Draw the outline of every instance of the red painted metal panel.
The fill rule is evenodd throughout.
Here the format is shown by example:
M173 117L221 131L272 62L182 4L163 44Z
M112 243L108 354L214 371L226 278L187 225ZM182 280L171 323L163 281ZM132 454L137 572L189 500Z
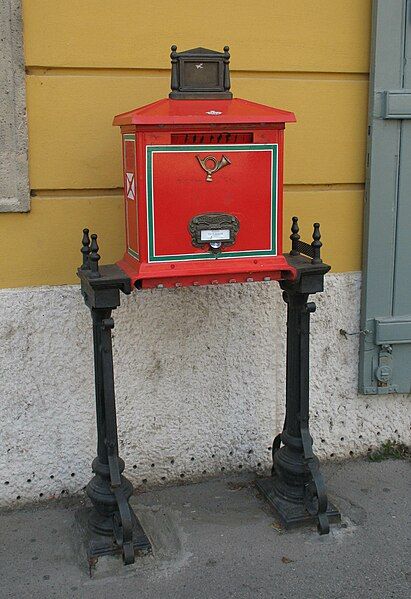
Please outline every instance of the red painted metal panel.
M283 255L272 258L250 259L250 258L218 260L201 262L200 268L198 263L189 262L177 263L162 263L153 265L142 262L136 264L127 253L118 264L131 279L131 283L139 288L172 287L195 286L215 284L240 283L276 280L294 279L296 275L295 269L289 265Z
M237 98L230 100L174 100L166 98L145 106L116 116L113 121L113 125L124 125L131 124L138 125L203 124L252 123L278 123L295 122L296 119L294 113Z
M135 150L136 142L134 134L125 134L123 137L124 191L126 230L126 242L128 251L138 257L139 246L138 241L138 221L137 208L138 196L136 170L137 172L136 161L136 152Z
M204 254L204 249L193 247L188 227L190 220L198 214L210 212L223 212L236 216L241 224L235 244L229 251L272 250L271 226L276 227L276 220L272 223L272 200L276 203L276 189L272 190L272 174L273 166L276 174L276 164L273 165L273 151L269 149L254 151L240 148L236 151L228 150L222 145L222 151L204 150L200 146L196 152L184 151L184 146L169 146L177 151L153 153L153 210L155 252L157 256L193 254ZM207 174L201 167L197 158L203 159L211 154L219 161L224 156L229 160L229 164L213 175L211 183L206 181ZM274 219L276 210L274 205Z
M135 135L136 145L125 143L124 170L128 249L119 264L138 287L167 287L256 281L294 278L296 273L282 255L283 149L283 123L296 120L293 114L241 100L172 100L166 99L115 118L115 124L127 123L122 126L123 134ZM223 248L218 256L212 254L208 245L203 248L194 247L188 228L190 221L195 215L222 212L236 217L241 225L234 244ZM225 156L230 164L212 174L212 181L207 181L207 173L198 162L211 155L217 163ZM130 199L130 180L127 176L132 162L129 152L134 158L136 200ZM210 105L221 109L221 115L203 115L205 108L211 110ZM210 169L215 164L209 160L206 164Z

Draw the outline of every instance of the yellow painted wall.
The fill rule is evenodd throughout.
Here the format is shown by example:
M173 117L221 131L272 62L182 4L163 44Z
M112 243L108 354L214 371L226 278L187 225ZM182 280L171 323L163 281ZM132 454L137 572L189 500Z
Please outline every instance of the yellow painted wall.
M285 224L293 214L298 214L307 237L313 220L322 222L324 256L336 272L360 269L371 0L258 0L227 0L219 6L195 0L86 0L25 0L23 8L29 130L29 159L32 208L29 214L0 214L0 287L73 283L80 258L78 251L82 228L87 225L99 234L104 262L120 258L124 244L121 190L121 152L119 132L110 125L113 115L166 96L169 90L169 46L175 42L181 50L200 45L218 50L229 43L231 53L232 89L235 95L296 112L298 123L287 127L285 177Z

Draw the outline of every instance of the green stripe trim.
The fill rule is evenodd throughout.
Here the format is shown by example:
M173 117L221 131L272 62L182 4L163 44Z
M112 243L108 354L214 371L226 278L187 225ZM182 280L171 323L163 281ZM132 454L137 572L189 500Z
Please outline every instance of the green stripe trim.
M147 210L148 248L149 262L187 261L192 260L210 260L243 257L273 256L277 255L277 205L278 199L277 195L278 163L278 144L239 144L231 145L220 144L216 145L146 146L147 157L146 164ZM219 257L210 251L201 253L157 256L154 253L154 226L153 187L152 183L153 171L153 154L159 152L198 152L201 151L228 151L232 152L247 151L272 151L272 179L271 202L272 206L271 221L271 250L224 251Z
M123 136L123 140L128 141L135 141L135 134L124 134Z
M213 253L208 253L190 254L178 255L156 256L150 261L161 262L171 261L192 260L201 260L220 259L240 257L269 256L276 255L275 251L269 250L256 250L254 251L228 252L224 251L221 255L217 255Z
M204 148L200 151L219 151L223 150L228 151L237 151L272 150L277 148L279 144L234 144L228 145L224 144L212 145L205 145L197 144L195 145L177 145L173 146L169 145L155 146L147 146L147 152L151 153L156 152L198 152L200 148Z
M127 250L130 255L138 260L139 260L139 254L135 251L129 247L128 246L128 250Z

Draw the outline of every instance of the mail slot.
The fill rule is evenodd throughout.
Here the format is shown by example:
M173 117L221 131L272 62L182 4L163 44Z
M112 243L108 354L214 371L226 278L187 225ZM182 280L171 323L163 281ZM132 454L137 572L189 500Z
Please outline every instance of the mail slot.
M283 163L285 123L296 121L293 113L233 97L230 90L229 53L228 46L221 53L201 48L178 53L174 45L171 54L171 92L169 97L114 117L114 124L120 126L122 135L126 244L124 257L118 264L137 288L169 287L286 279L293 279L295 271L282 254Z

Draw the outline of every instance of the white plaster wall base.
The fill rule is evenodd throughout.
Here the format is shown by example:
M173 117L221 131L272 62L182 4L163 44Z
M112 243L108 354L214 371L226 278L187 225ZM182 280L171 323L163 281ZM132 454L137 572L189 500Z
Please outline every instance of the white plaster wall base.
M141 292L122 297L122 306L114 312L114 352L118 417L121 455L126 461L126 474L138 488L198 479L223 471L249 469L261 472L269 467L271 438L282 429L285 383L285 308L278 285L270 283ZM2 367L0 397L0 504L8 504L81 491L90 478L90 465L95 453L94 380L90 315L76 286L63 286L4 290L0 292L0 362ZM409 442L410 399L402 395L358 396L357 383L360 277L359 273L326 276L326 291L316 297L318 308L312 319L311 344L311 425L317 454L321 458L357 455L389 438ZM356 334L343 338L340 329Z

